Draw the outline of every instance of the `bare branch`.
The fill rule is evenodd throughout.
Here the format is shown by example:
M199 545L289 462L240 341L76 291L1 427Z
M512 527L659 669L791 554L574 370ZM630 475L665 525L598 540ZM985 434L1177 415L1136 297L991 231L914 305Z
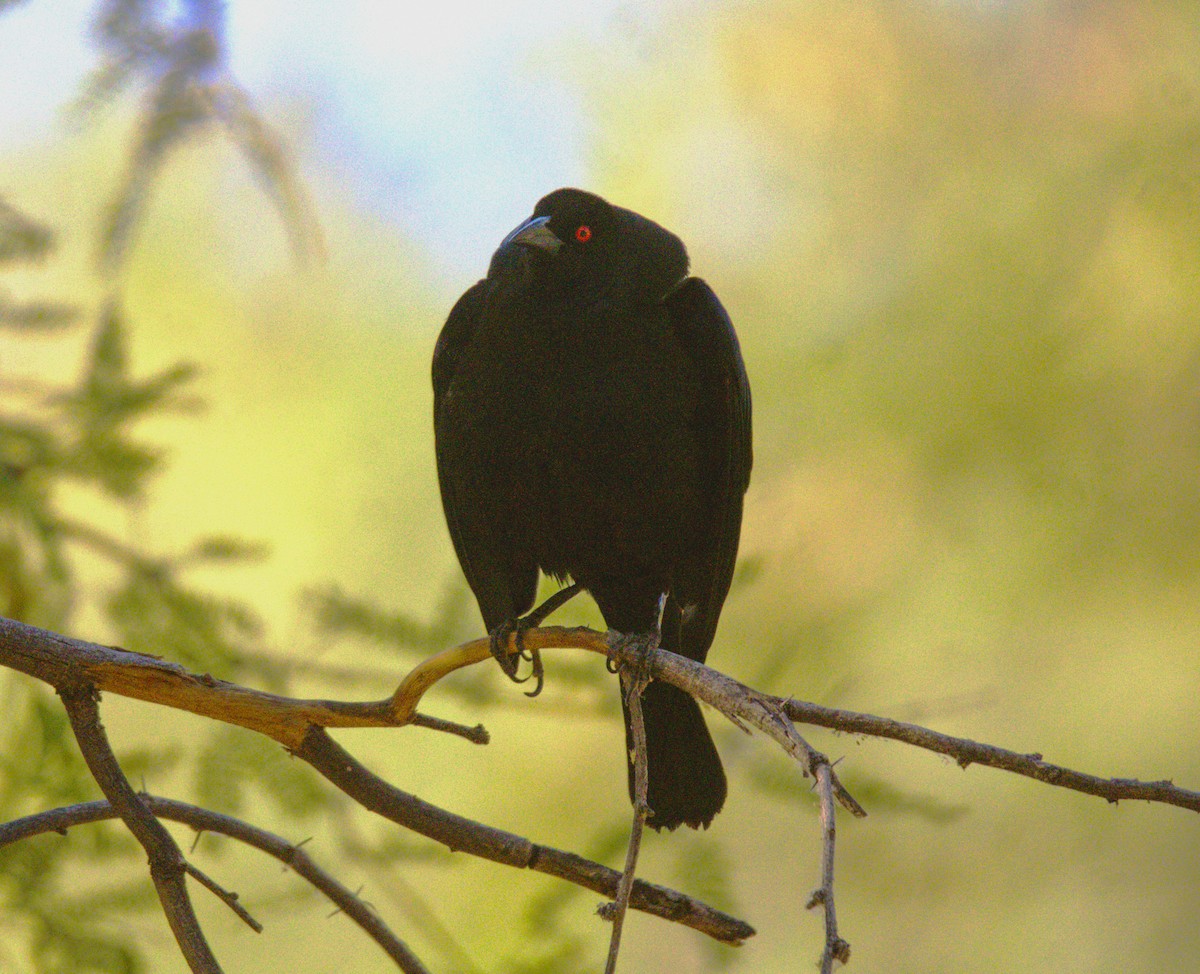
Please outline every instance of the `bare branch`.
M835 799L854 814L861 817L867 814L840 784L827 757L812 747L786 718L780 702L765 700L762 707L775 718L770 725L778 734L776 738L790 755L814 778L819 797L820 819L822 830L822 877L820 885L807 902L807 909L823 906L825 921L825 943L821 963L821 974L831 974L835 961L847 963L850 955L850 945L838 935L835 905L834 880L835 842L836 834Z
M313 727L301 746L292 751L366 809L458 851L519 868L527 868L561 878L613 899L616 894L621 876L616 871L586 859L465 818L442 809L397 788L372 773L333 740L322 728ZM754 929L745 923L677 892L639 880L634 883L630 904L633 908L690 927L724 943L737 944L754 935Z
M483 730L445 726L415 710L424 693L451 671L490 658L488 639L475 640L437 654L414 668L388 700L363 703L295 699L263 693L201 675L156 658L73 640L0 618L0 662L68 691L89 685L251 728L279 741L370 810L456 849L520 868L530 868L573 882L609 897L616 896L621 875L604 866L452 814L389 785L369 772L329 737L326 727L384 727L420 723L483 740ZM951 756L961 765L984 764L1113 801L1133 799L1161 802L1200 812L1200 793L1170 783L1101 778L1047 763L1041 758L942 734L911 724L762 694L706 666L661 650L648 653L649 672L718 709L738 725L756 727L780 743L829 794L855 814L865 814L839 783L826 758L802 740L792 721L812 723L839 731L890 738ZM754 934L751 927L680 894L639 881L634 882L629 902L633 907L687 925L725 942L736 943ZM581 648L626 662L625 649L611 649L608 635L591 630L548 627L525 631L527 649ZM835 916L827 909L827 951L835 960L846 947L836 935ZM832 819L823 808L827 829L827 855L832 856ZM833 881L831 857L818 895Z
M825 943L821 961L821 974L831 974L834 962L848 963L850 956L850 945L839 936L836 917L834 886L834 859L836 834L834 793L832 769L827 762L818 766L815 772L820 803L820 817L822 829L822 872L821 885L815 890L807 904L809 910L821 905L825 916Z
M782 704L789 719L839 731L891 739L949 756L964 769L973 764L985 765L1032 778L1047 784L1101 797L1112 803L1122 800L1139 800L1169 804L1200 813L1200 792L1179 787L1169 780L1145 782L1128 778L1103 778L1046 762L1039 753L1025 754L963 738L943 734L917 725L876 716L789 699Z
M483 745L490 743L490 736L483 724L477 724L471 727L428 715L415 714L411 720L412 725L440 731L464 738L472 743Z
M226 890L205 873L193 864L185 860L184 867L187 874L193 877L227 905L235 914L255 932L260 934L263 930L263 926L240 904L238 893Z
M58 688L82 754L92 774L109 801L147 853L150 873L169 924L182 952L194 974L221 974L221 969L201 929L190 900L184 878L186 865L183 855L167 830L143 805L119 767L100 721L96 695L93 687L76 685Z
M294 699L253 690L207 676L189 673L184 667L154 657L77 640L0 617L0 663L56 686L90 683L98 689L180 709L260 732L284 745L370 809L450 847L521 868L530 868L572 882L608 897L614 897L620 874L585 858L530 841L450 813L396 789L369 772L323 732L323 727L393 727L415 722L415 705L398 714L392 700L366 703ZM638 880L631 899L633 908L686 925L725 943L738 943L755 934L750 925L675 891ZM436 668L439 675L429 681L430 667L424 663L413 671L428 686L458 666ZM490 659L487 639L464 644L467 656L480 645ZM579 630L591 640L606 638L590 630ZM540 639L556 630L530 630Z
M648 682L648 677L630 667L624 667L620 674L622 689L628 706L634 758L634 812L625 865L614 901L601 907L599 911L601 916L612 921L613 926L605 974L615 974L624 921L633 887L641 840L648 811L648 754L641 700L641 696Z
M749 722L779 741L791 753L772 711L781 711L789 720L816 725L838 731L892 739L950 756L963 768L976 763L1027 776L1048 784L1100 797L1110 801L1139 800L1162 803L1200 812L1200 792L1180 787L1169 780L1146 782L1128 778L1103 778L1045 762L1040 754L1025 754L940 733L927 728L882 717L763 694L707 666L660 649L650 655L653 676L680 687L729 716ZM550 635L542 646L550 644L578 646L602 652L575 630L566 630L572 641L559 643ZM525 644L533 646L538 629L525 633ZM845 806L835 775L834 780L835 797ZM550 628L539 632L552 633Z
M109 692L198 714L265 734L288 747L299 746L310 727L391 727L418 722L414 712L399 721L392 715L390 701L359 703L295 699L250 689L203 674L193 674L180 665L156 657L78 640L0 617L0 663L57 687L85 683ZM461 735L474 740L482 737L473 730ZM434 720L422 719L424 726L439 726Z
M142 793L138 797L154 816L187 824L199 833L208 832L224 835L265 852L280 861L330 899L340 911L362 928L393 960L404 974L430 974L419 959L361 899L315 863L302 847L236 818L186 803ZM108 801L97 801L46 811L0 825L0 847L45 832L65 833L69 827L120 817Z

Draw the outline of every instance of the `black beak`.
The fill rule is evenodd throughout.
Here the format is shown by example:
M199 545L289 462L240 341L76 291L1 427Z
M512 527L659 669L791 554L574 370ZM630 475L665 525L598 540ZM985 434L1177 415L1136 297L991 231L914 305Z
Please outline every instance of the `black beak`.
M562 241L547 226L550 220L550 216L532 217L520 225L504 238L500 250L512 244L527 246L543 250L553 255L562 245Z

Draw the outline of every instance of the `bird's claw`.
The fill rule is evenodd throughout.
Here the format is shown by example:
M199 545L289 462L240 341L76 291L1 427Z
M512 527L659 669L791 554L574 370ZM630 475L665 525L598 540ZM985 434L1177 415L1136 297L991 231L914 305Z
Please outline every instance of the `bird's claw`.
M535 688L525 694L533 698L542 692L544 680L544 667L538 649L527 650L524 643L524 635L528 630L539 627L545 618L572 598L582 590L582 585L577 581L552 595L525 616L503 622L489 633L490 649L505 674L515 683L525 683L531 678L536 679ZM522 678L517 675L521 660L527 660L531 665L531 672ZM515 637L516 652L509 654L508 649L509 639Z
M491 652L506 676L515 683L522 684L532 678L536 680L534 689L526 692L526 696L535 697L542 691L544 682L544 668L539 651L535 649L527 649L524 643L524 634L528 629L536 627L537 621L531 622L523 617L502 623L489 633L489 644ZM531 671L524 676L519 676L519 667L522 660L528 661L531 665ZM515 639L516 653L509 653L508 647L510 638Z
M624 669L628 675L631 685L639 695L651 681L650 655L659 645L662 635L656 631L642 633L628 634L614 633L610 634L606 666L609 672L616 673ZM624 658L629 650L629 660Z

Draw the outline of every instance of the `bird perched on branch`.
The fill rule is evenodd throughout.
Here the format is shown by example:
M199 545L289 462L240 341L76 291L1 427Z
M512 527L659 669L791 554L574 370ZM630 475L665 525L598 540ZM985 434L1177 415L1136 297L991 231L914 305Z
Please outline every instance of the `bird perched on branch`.
M688 254L678 237L646 218L579 189L560 189L539 200L532 216L507 235L492 258L487 275L456 302L437 342L432 366L437 463L444 510L458 558L478 603L497 658L515 680L519 658L506 653L507 643L582 588L593 596L609 628L701 662L709 650L734 570L745 490L752 464L750 391L735 332L720 301L704 281L688 275ZM648 761L648 825L707 827L726 799L725 773L697 702L669 683L653 682L642 697ZM571 584L532 613L539 571ZM531 658L540 690L541 661Z

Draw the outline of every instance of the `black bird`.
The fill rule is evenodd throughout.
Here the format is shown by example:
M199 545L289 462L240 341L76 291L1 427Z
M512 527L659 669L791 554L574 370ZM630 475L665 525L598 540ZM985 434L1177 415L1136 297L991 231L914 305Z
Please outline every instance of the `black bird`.
M752 464L750 391L735 331L720 301L704 281L689 275L686 248L675 235L646 218L578 189L560 189L539 200L532 216L506 237L493 257L487 275L456 302L437 342L433 362L436 451L442 500L453 543L496 649L514 632L541 621L543 610L521 619L533 607L539 571L574 584L547 602L554 608L581 588L591 593L611 630L654 638L660 631L662 648L702 662L708 653L734 570L743 502ZM708 826L725 801L727 781L697 701L668 683L652 682L642 697L648 752L648 824L660 828ZM516 659L499 654L514 679ZM533 659L540 688L541 660Z

